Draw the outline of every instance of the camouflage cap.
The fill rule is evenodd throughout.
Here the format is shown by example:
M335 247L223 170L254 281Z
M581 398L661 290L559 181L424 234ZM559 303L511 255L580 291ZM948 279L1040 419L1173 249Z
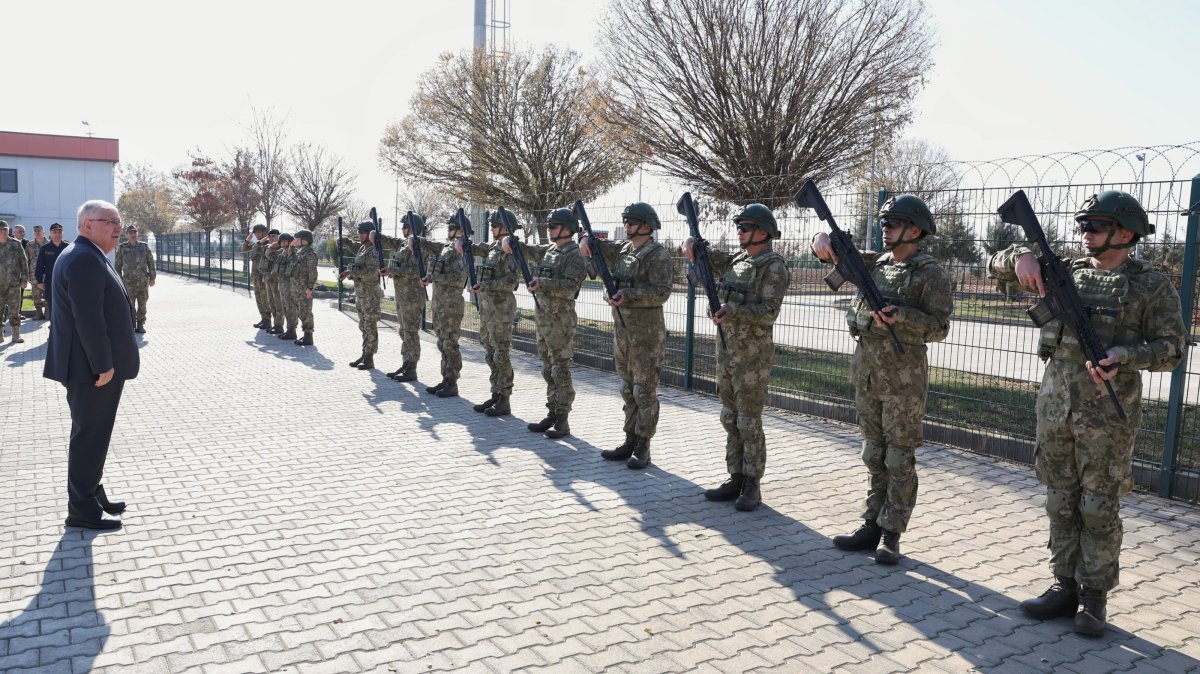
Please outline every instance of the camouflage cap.
M284 242L291 242L294 238L292 234L288 233L282 233L279 237L279 241Z

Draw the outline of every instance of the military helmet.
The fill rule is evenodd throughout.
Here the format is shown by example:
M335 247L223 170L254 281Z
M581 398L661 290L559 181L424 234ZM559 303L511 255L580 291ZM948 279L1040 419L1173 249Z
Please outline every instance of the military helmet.
M8 231L9 226L8 222L4 220L0 220L0 230L7 231Z
M660 229L660 222L656 212L653 207L644 202L635 202L626 207L622 213L622 222L629 220L641 222L648 224L655 230Z
M294 234L295 238L300 239L305 241L311 245L314 239L313 234L310 230L305 229L301 229Z
M579 232L579 224L572 210L568 208L558 208L551 212L547 218L547 225L559 224L567 228L573 235Z
M898 218L906 221L914 225L927 234L936 234L936 227L931 213L923 200L913 195L907 194L890 198L879 212L879 218Z
M782 236L775 218L771 210L763 204L754 203L746 206L733 218L733 222L736 224L744 220L752 221L759 228L769 234L771 238L778 239Z
M291 242L294 238L292 234L288 233L283 233L279 235L279 241L284 242Z
M266 225L260 223L253 226L251 232L266 232L267 230Z
M457 213L453 213L448 218L446 222L451 228L463 229L463 225L457 220ZM470 218L464 213L462 218L465 224L468 228L471 224Z
M425 236L427 232L426 218L422 215L412 211L410 220L407 214L402 218L402 226L406 226L410 227L412 235L417 236Z
M373 221L369 220L364 220L358 224L357 228L359 233L365 233L370 232L375 230L375 226Z
M1105 216L1113 218L1124 228L1139 235L1145 236L1154 234L1155 226L1149 222L1147 214L1136 198L1125 192L1114 190L1109 190L1090 196L1075 215L1076 222L1092 216Z
M522 228L515 215L507 209L503 210L505 222L502 222L500 215L501 211L498 209L491 213L489 224L493 227L497 227L506 228L506 223L510 225L514 231Z

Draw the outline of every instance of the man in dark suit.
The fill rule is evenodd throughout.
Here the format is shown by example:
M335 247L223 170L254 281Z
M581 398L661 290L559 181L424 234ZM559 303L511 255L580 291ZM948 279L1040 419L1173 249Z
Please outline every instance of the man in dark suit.
M134 333L132 307L124 286L105 256L116 248L122 231L119 210L108 201L92 200L79 208L79 238L62 252L54 264L52 280L51 325L43 376L64 384L72 420L68 464L68 514L65 525L104 530L120 529L122 521L105 515L118 515L126 509L123 502L109 502L102 485L103 469L124 382L137 376L140 364Z

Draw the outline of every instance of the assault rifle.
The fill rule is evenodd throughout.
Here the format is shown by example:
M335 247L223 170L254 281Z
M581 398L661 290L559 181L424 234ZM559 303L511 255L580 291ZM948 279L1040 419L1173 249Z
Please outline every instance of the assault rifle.
M477 280L471 239L473 232L471 224L465 213L463 208L459 208L452 218L452 222L458 225L462 232L462 251L464 263L468 273L469 288L473 288L477 284ZM471 296L476 309L480 311L478 294L472 291ZM487 221L487 212L483 218Z
M375 227L375 237L373 245L377 256L379 268L384 269L384 258L382 246L382 220L378 217L377 212L375 207L370 207L369 216ZM386 277L381 277L381 283L386 289Z
M414 245L412 253L418 269L419 278L425 278L425 266L420 245ZM411 235L415 238L416 232L414 213L410 210L405 214L403 223L409 227Z
M879 291L850 235L839 228L829 208L814 181L807 180L795 197L795 203L802 208L814 208L819 219L827 223L830 228L829 238L831 246L838 260L823 280L833 291L837 291L845 282L849 282L855 286L872 311L891 316L883 310L891 304ZM885 324L898 353L903 354L904 350L892 326Z
M715 279L713 273L709 256L709 244L700 233L696 206L690 192L685 192L677 204L677 212L684 215L688 222L690 235L693 241L692 248L694 259L688 281L693 281L692 274L698 277L706 295L709 307L709 316L715 315L721 309L721 302L719 298ZM725 338L722 325L717 325L718 332L722 348L725 348Z
M588 240L588 246L593 263L603 282L608 299L612 298L618 291L616 284L601 251L601 247L592 230L589 219L582 201L577 199L573 207L573 215L579 222ZM623 315L619 307L614 307L622 326L625 327Z
M1041 254L1035 254L1038 260L1045 289L1046 296L1025 311L1038 329L1057 318L1072 331L1081 345L1086 359L1096 367L1110 372L1116 365L1102 366L1098 363L1107 356L1106 351L1101 345L1088 317L1088 310L1082 302L1070 271L1063 261L1052 249L1024 191L1020 189L999 207L998 212L1004 222L1020 226L1024 231L1027 241L1037 246ZM1105 386L1120 419L1126 419L1126 415L1110 381L1104 381Z
M508 213L503 206L498 207L498 217L508 232L509 236L513 237L516 245L512 245L512 254L524 279L527 289L533 278L524 255L523 245L519 239L515 236L515 230L510 221L506 216ZM536 293L531 293L536 307L540 309L540 305Z

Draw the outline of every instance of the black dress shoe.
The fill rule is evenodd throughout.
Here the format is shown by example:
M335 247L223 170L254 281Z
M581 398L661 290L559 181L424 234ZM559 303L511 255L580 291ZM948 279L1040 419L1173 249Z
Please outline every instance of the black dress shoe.
M126 503L122 501L113 502L109 500L104 489L103 485L99 485L96 492L97 499L105 513L112 515L121 515L126 509Z
M106 519L102 517L99 519L91 519L72 515L68 515L65 521L65 525L69 527L76 527L104 531L119 530L122 526L122 522L117 519Z

